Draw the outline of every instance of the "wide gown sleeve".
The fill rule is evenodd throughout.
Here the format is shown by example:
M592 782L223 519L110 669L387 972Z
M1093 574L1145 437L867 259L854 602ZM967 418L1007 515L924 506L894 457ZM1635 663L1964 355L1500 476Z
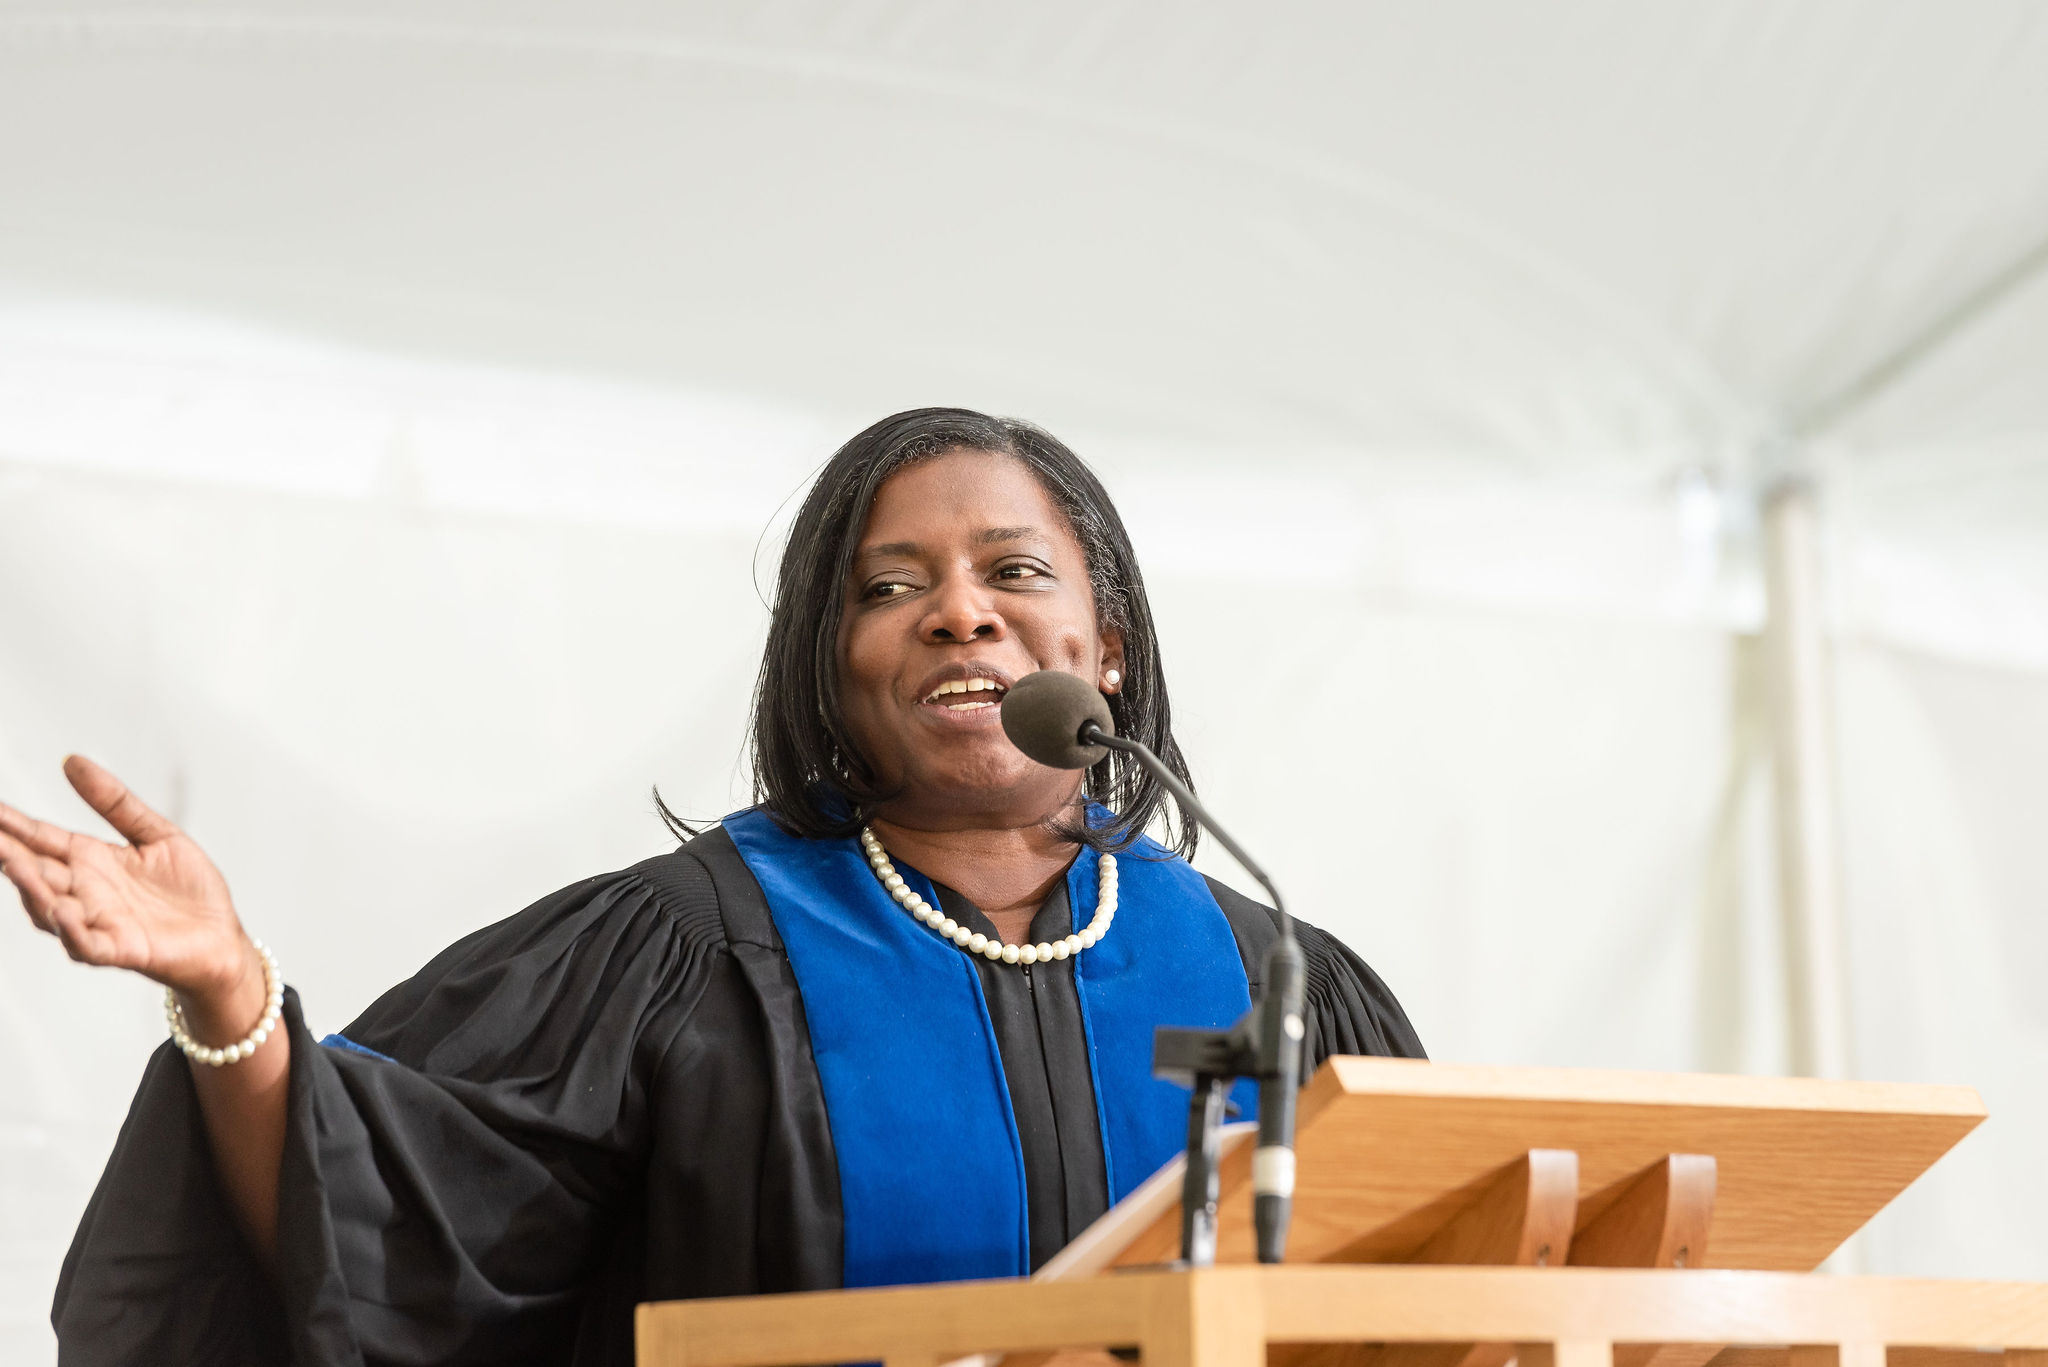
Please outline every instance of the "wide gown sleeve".
M1365 1055L1422 1059L1426 1057L1423 1046L1394 993L1367 963L1336 937L1296 918L1293 922L1302 953L1309 1032L1304 1042L1310 1070L1334 1055ZM1231 926L1254 997L1259 992L1261 973L1268 951L1278 936L1277 913L1216 879L1206 878L1207 884Z
M53 1314L64 1364L291 1363L325 1366L566 1360L579 1330L581 1290L605 1252L646 1164L650 1083L723 947L707 879L704 906L681 906L630 870L578 883L456 944L379 1001L344 1033L356 1048L317 1042L306 1030L295 993L286 994L285 1017L292 1050L275 1282L261 1271L237 1231L218 1185L187 1065L168 1045L154 1056L63 1268Z
M1335 1055L1368 1055L1420 1059L1426 1056L1418 1036L1392 991L1366 963L1337 938L1306 923L1296 923L1305 966L1305 1000L1312 1025L1309 1045L1314 1063Z

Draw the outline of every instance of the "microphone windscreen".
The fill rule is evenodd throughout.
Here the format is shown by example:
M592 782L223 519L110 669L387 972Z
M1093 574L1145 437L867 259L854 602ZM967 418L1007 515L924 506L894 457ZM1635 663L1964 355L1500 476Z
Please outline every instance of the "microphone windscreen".
M1046 669L1018 680L1001 699L1001 724L1010 741L1030 759L1053 768L1084 769L1103 759L1109 752L1102 746L1081 744L1078 738L1084 723L1092 720L1106 735L1116 735L1106 698L1080 676Z

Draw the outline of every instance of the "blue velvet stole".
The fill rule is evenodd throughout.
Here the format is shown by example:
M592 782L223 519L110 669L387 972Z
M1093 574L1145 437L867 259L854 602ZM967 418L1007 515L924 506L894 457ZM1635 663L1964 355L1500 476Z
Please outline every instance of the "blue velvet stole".
M1030 1265L1025 1173L998 1047L974 964L967 954L906 914L877 883L855 839L811 840L788 834L757 808L728 817L723 824L764 893L797 981L825 1099L839 1176L844 1233L844 1286L855 1287L1026 1275ZM1188 1092L1151 1076L1152 1032L1159 1024L1219 1029L1249 1009L1249 988L1232 931L1200 874L1148 839L1119 857L1119 909L1112 933L1073 962L1090 1053L1111 1201L1120 1200L1185 1146ZM1084 925L1097 903L1097 860L1085 851L1067 874L1076 923ZM921 896L938 904L929 879L899 863L898 870ZM1233 1097L1250 1115L1256 1094L1248 1084Z

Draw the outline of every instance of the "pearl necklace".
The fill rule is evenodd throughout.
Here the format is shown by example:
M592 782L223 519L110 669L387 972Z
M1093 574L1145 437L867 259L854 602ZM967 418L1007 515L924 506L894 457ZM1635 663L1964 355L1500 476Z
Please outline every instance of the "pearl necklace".
M1026 964L1067 959L1096 944L1110 930L1117 907L1118 872L1114 856L1104 853L1098 860L1099 883L1098 904L1094 917L1085 929L1055 942L1023 945L1006 944L966 927L925 901L899 874L872 829L863 825L859 838L872 871L892 898L912 916L969 953L1010 964Z

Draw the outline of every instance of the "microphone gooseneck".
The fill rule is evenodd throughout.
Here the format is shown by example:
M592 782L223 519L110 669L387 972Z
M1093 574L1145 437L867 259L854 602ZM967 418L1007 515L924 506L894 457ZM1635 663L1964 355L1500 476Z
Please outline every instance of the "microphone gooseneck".
M1136 742L1104 734L1091 719L1078 726L1077 741L1130 753L1137 758L1272 896L1280 935L1265 955L1261 995L1250 1022L1259 1066L1259 1139L1253 1155L1254 1226L1259 1262L1276 1263L1284 1259L1295 1180L1294 1130L1306 1032L1304 1016L1304 961L1290 917L1272 880L1195 799L1191 791L1147 748Z
M1106 699L1083 678L1057 671L1040 671L1018 681L1003 697L1001 721L1006 734L1025 755L1048 767L1082 769L1100 761L1112 749L1130 755L1160 782L1188 814L1213 836L1272 898L1279 935L1264 959L1261 999L1240 1029L1249 1028L1260 1090L1259 1141L1253 1156L1254 1223L1259 1261L1278 1262L1284 1257L1295 1179L1294 1135L1296 1103L1306 1042L1304 1010L1305 967L1291 918L1275 884L1242 846L1213 818L1179 777L1143 743L1117 736Z

